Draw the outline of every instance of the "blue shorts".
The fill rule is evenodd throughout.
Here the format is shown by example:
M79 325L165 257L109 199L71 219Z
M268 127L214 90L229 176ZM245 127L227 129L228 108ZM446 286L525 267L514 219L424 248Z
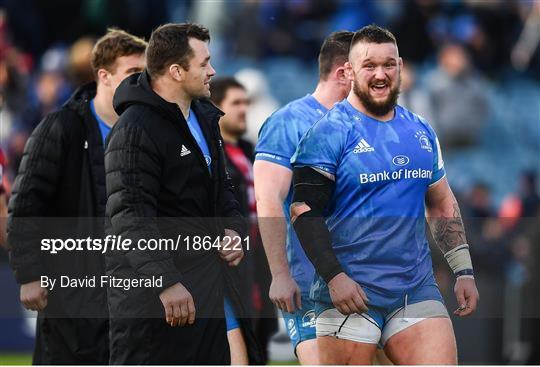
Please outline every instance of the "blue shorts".
M232 306L227 298L225 298L224 301L224 309L225 315L227 332L234 329L241 328L233 310Z
M304 294L301 296L302 308L293 313L283 312L282 313L285 325L287 331L295 352L298 344L307 340L316 339L316 322L314 302L310 298L308 294Z
M449 317L441 295L432 273L430 272L418 286L404 291L403 293L391 296L382 294L365 287L363 289L369 299L367 312L361 315L356 314L347 316L340 314L330 301L316 302L317 328L317 336L333 336L354 341L384 345L389 338L398 332L426 318L439 317Z

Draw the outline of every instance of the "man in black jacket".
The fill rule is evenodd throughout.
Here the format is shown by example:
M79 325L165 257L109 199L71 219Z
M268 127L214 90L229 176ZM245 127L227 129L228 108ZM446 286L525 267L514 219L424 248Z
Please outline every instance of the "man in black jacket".
M143 68L146 42L123 31L111 30L95 44L92 54L92 65L97 81L79 88L60 110L47 115L36 128L28 140L14 185L9 205L8 230L8 244L10 252L10 263L17 281L21 286L20 300L26 308L39 311L33 364L108 364L108 316L105 288L42 287L40 280L44 277L58 281L61 276L82 279L86 276L98 276L104 273L104 259L98 252L74 251L54 255L41 251L40 240L61 232L72 237L102 237L103 230L102 220L105 208L104 136L118 118L112 106L112 99L116 88L125 77Z
M209 34L206 28L193 24L167 24L157 28L151 35L147 52L147 70L124 81L114 96L115 110L122 115L110 135L105 158L108 203L106 211L110 222L109 233L132 241L133 248L107 252L107 272L109 276L130 281L139 280L150 281L151 285L129 289L110 287L108 301L111 318L111 364L228 364L230 360L224 316L223 281L222 267L224 262L234 266L240 262L243 252L238 240L242 237L244 224L224 166L223 144L219 131L218 121L222 113L209 100L209 81L216 71L211 67L208 48ZM180 239L180 246L150 249L146 244L161 239ZM203 237L213 246L200 248ZM232 239L235 246L221 246ZM220 242L223 235L229 236Z

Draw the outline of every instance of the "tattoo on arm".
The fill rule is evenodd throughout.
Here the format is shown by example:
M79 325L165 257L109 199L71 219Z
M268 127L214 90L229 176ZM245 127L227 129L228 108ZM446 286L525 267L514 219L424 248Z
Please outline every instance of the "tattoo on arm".
M453 205L453 213L451 217L444 217L430 218L429 223L433 237L441 251L445 253L454 248L460 245L467 243L466 240L465 231L458 204L455 202Z

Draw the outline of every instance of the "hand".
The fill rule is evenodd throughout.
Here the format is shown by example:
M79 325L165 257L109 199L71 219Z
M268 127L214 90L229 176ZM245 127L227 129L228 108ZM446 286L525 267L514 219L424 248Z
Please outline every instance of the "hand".
M189 291L180 283L176 283L160 293L159 297L163 305L166 316L166 322L171 326L184 326L187 324L192 325L195 320L195 307L193 299Z
M229 237L229 239L225 239L221 241L219 250L221 259L227 262L229 266L237 266L243 258L244 254L241 242L240 237L236 231L228 229L225 229L225 237Z
M361 314L368 311L367 303L368 299L360 285L353 280L344 273L342 272L332 278L328 284L331 298L334 305L342 314L347 315L355 313Z
M21 285L20 292L20 299L25 308L31 310L40 311L44 309L47 305L48 291L46 288L42 288L39 281L35 281Z
M454 292L456 296L458 307L458 309L454 311L454 315L462 317L469 316L476 310L479 299L479 293L476 286L474 278L458 277L454 288Z
M274 304L280 309L290 313L295 312L295 310L301 308L301 292L299 287L293 278L287 272L286 274L274 276L271 283L269 293L269 297Z

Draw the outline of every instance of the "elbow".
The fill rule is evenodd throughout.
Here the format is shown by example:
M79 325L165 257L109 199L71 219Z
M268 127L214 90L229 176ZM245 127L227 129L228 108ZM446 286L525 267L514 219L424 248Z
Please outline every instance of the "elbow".
M290 207L290 211L291 223L295 222L297 218L306 213L311 211L311 208L304 202L293 202Z
M269 192L261 193L256 191L255 196L258 211L261 210L276 208L281 208L283 204L284 200L276 193Z

